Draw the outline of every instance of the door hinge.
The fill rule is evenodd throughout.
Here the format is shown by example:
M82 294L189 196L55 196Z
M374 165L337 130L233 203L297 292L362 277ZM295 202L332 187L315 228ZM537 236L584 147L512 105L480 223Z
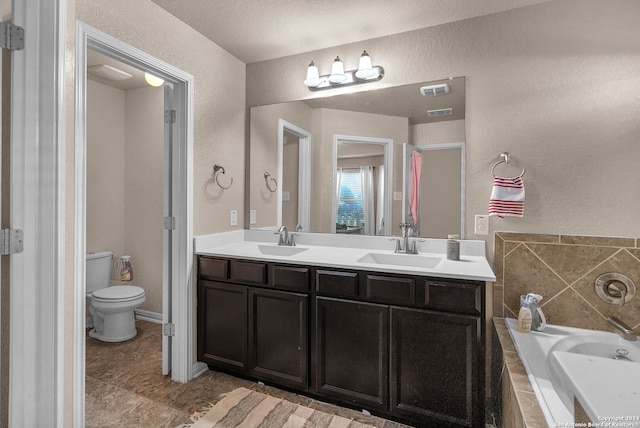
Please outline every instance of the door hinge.
M22 253L23 251L23 231L19 229L2 229L0 236L0 255L8 255Z
M172 323L167 323L163 324L163 336L167 336L171 337L175 336L175 325Z
M3 49L16 50L24 50L24 28L8 23L0 22L0 45Z
M165 110L164 117L164 118L165 123L170 123L172 124L176 122L176 111L174 110Z
M175 228L175 217L169 216L166 217L165 216L163 220L164 224L164 229L167 230L174 230Z

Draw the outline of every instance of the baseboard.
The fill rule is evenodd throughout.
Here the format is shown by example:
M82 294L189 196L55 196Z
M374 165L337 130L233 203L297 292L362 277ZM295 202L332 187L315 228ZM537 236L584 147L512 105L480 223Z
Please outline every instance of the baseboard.
M192 367L192 378L196 378L207 371L209 366L205 363L201 362L195 362Z
M161 313L138 309L135 309L134 311L136 319L147 321L155 323L162 324L163 322L163 317Z

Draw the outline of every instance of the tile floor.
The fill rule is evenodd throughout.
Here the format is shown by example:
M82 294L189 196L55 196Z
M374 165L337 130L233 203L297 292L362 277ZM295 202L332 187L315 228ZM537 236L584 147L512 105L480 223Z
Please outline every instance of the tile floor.
M85 403L86 427L173 427L190 422L190 415L206 406L219 400L221 395L241 386L256 390L313 408L340 415L382 428L398 428L406 426L380 418L365 415L360 412L328 404L303 396L210 370L187 384L176 383L161 374L161 325L137 320L138 337L122 343L103 343L86 335L86 398Z

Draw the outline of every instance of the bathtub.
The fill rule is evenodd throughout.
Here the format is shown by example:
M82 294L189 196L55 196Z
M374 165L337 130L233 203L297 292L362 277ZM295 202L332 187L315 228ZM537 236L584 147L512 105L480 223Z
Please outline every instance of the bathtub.
M506 317L505 321L549 427L574 426L574 412L573 407L574 397L578 400L595 426L626 427L640 427L640 341L632 342L626 341L614 333L551 325L541 332L521 333L517 331L517 320Z

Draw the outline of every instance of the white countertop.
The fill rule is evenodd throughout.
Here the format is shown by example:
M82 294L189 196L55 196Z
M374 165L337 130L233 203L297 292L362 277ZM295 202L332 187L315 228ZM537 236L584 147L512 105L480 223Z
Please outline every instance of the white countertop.
M398 257L414 257L418 260L422 260L417 257L435 257L443 259L434 267L411 266L402 266L394 264L366 263L357 261L368 253L385 254L394 254L395 243L390 241L391 237L342 235L311 233L296 233L296 247L306 250L290 256L266 255L260 251L259 245L276 245L279 237L273 231L255 230L240 230L196 237L194 241L194 250L196 254L234 258L243 258L293 264L299 264L329 267L367 270L372 271L486 281L495 281L495 276L485 256L485 241L460 240L460 261L446 260L446 239L421 239L417 244L418 256L403 254Z

